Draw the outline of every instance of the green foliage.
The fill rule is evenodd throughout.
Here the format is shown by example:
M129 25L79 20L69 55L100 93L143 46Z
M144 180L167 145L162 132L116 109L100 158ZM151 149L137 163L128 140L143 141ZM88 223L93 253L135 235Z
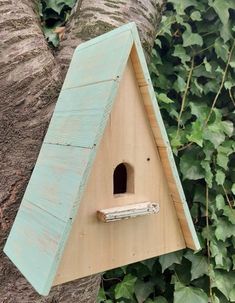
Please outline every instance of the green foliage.
M206 303L208 302L208 298L207 296L201 289L193 287L188 287L179 282L176 282L175 285L174 299L174 303L190 302L191 303Z
M194 253L189 250L168 254L164 256L130 265L124 268L107 272L104 276L98 302L176 303L180 302L201 303L218 303L235 302L235 208L234 204L235 186L235 149L234 136L235 106L235 4L234 0L169 0L157 36L150 67L154 87L176 160L186 196L202 247L201 251Z
M234 153L235 149L234 134L235 108L235 4L234 0L169 0L157 35L150 68L155 91L173 150L194 221L202 247L201 251L194 253L188 250L172 253L107 272L103 278L103 286L99 292L97 302L141 303L179 303L183 302L198 303L220 303L235 302L235 210L234 206L235 184ZM71 12L76 0L41 0L39 10L45 35L49 43L56 47L63 33L63 28Z
M60 39L60 38L63 34L63 27L68 19L70 15L71 10L75 4L77 0L41 0L40 3L39 7L39 11L41 18L43 31L45 36L48 41L52 46L57 47L59 43Z

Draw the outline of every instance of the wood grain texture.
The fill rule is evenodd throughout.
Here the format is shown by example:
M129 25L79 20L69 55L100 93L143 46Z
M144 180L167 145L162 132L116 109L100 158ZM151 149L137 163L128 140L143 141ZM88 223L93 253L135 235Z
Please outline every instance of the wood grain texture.
M114 92L117 83L111 80L111 84L110 81L94 83L91 84L91 86L84 86L75 88L71 88L66 90L61 91L54 110L55 113L78 111L82 111L95 109L99 108L104 110L107 105L109 96Z
M49 130L48 131L44 142L52 144L69 145L87 148L92 148L94 144L97 144L97 135L95 131L100 128L100 124L103 119L104 114L104 110L99 108L95 109L73 111L55 112L51 121Z
M63 85L62 90L79 86L88 85L92 83L101 82L111 80L115 80L120 76L123 71L122 67L126 64L130 50L130 48L133 43L133 39L129 27L127 26L122 29L117 29L115 35L108 35L108 37L104 35L98 37L91 42L82 44L76 49L73 57L65 80Z
M186 246L196 249L200 247L180 182L165 130L157 104L135 24L131 23L82 45L76 50L47 134L17 217L27 217L22 213L26 204L42 210L42 220L49 230L54 218L66 224L66 228L58 230L60 235L52 258L45 259L42 251L40 262L44 262L50 273L47 280L43 274L39 284L40 271L35 279L33 268L26 270L28 279L40 293L46 295L52 285L52 278L56 275L61 257L67 240L70 235L55 283L56 284L118 266L182 248ZM156 223L157 231L163 225L166 217L168 225L163 234L155 234L159 247L151 247L152 237L152 225L142 220L134 238L141 236L147 225L151 238L146 244L146 250L141 251L135 243L125 255L112 259L102 248L108 246L104 237L101 243L101 258L105 257L106 261L97 266L94 259L90 267L84 262L80 263L86 256L87 251L93 254L94 250L89 248L94 235L99 229L94 223L97 208L92 195L95 190L89 187L88 180L100 180L105 187L112 188L110 175L110 171L120 163L125 161L131 165L140 163L143 155L146 159L151 158L154 163L152 171L147 160L139 169L140 173L146 171L146 175L141 174L134 188L142 188L144 193L153 191L152 196L139 194L138 201L160 201L165 206L161 213L163 218ZM18 260L14 255L12 239L16 239L23 221L18 226L14 227L7 243L5 250L18 267ZM79 248L79 261L73 246L79 235L70 230L71 224L74 220L78 230L82 230L80 238L85 240ZM121 226L115 235L109 230L107 239L112 243L113 236L119 238L129 223L125 223L125 227ZM113 105L116 98L120 80L124 83L121 91L124 101L117 102ZM89 177L95 158L100 164L97 168L99 175ZM123 199L115 199L116 203L133 203L133 196L128 195ZM69 253L74 254L73 260L77 260L73 270L67 273L66 269L74 266L66 264L71 260ZM132 76L128 78L126 86L123 74L129 57L128 69ZM111 48L114 52L113 56L108 56L107 50L108 40ZM25 236L21 249L27 250L28 241ZM85 225L90 232L91 237L87 242ZM123 244L128 244L132 240L131 232ZM81 73L86 72L86 63L89 63L87 76L83 78ZM95 55L97 45L99 48L99 63ZM152 181L159 179L160 185L156 188ZM117 104L122 104L121 109L113 113ZM144 148L150 144L151 156ZM101 194L102 187L100 184L96 194ZM34 236L43 241L40 232ZM114 143L109 142L106 138L115 138ZM86 198L88 202L82 204L78 212L79 205ZM138 101L139 106L133 105L134 99ZM106 197L101 201L110 201L110 197ZM142 182L142 178L146 178L150 182ZM107 208L111 205L101 205L101 208ZM86 195L88 188L91 196ZM166 239L173 239L170 244ZM128 92L133 103L129 101ZM89 213L88 217L80 215ZM98 65L100 72L96 73ZM102 64L105 72L102 74ZM119 132L114 137L115 130ZM123 47L122 41L127 42ZM110 63L108 72L107 62ZM102 138L101 148L98 149ZM177 218L175 210L179 213ZM101 227L100 233L104 232ZM142 119L140 124L136 123ZM79 276L77 271L79 267Z
M4 251L17 266L22 273L36 289L40 293L48 293L53 277L53 272L51 272L52 266L56 261L59 258L58 249L62 240L62 236L66 228L66 223L55 217L31 203L24 202L21 206L7 242Z
M131 219L140 216L148 215L153 214L157 214L159 211L159 204L155 202L139 202L139 203L124 205L122 206L99 210L97 212L97 218L103 222L106 223L122 220Z
M181 183L177 170L173 155L165 128L158 105L153 87L151 81L148 69L138 33L137 29L134 25L131 30L135 42L131 54L131 58L137 78L139 86L143 99L156 144L160 152L161 159L163 166L164 172L167 178L168 186L173 198L173 201L182 203L183 216L179 215L179 219L185 238L187 247L196 250L200 249L200 244L192 220ZM166 157L162 157L161 150L165 150ZM179 199L175 200L174 197L175 193Z
M169 192L166 179L158 152L135 76L131 61L130 59L126 70L122 78L119 90L91 171L90 177L87 185L62 258L54 283L58 284L81 277L145 259L184 248L186 246L173 202ZM106 224L97 220L96 215L97 210L109 208L114 208L143 201L155 201L159 202L160 212L156 215L142 216L126 220L117 221ZM118 194L113 195L113 172L119 163L129 163L134 170L134 193Z
M66 222L70 220L74 205L77 198L77 195L83 182L84 175L87 169L91 151L90 149L69 146L50 144L44 143L42 147L34 170L23 198L22 205L29 202L46 211L56 217Z

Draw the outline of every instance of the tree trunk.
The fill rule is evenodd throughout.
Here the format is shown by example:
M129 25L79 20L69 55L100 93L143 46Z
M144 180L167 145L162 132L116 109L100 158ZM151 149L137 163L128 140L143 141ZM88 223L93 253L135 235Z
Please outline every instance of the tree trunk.
M37 10L38 0L0 0L0 122L0 272L0 302L15 303L50 302L87 302L95 302L100 280L100 274L54 287L49 296L45 298L38 295L2 252L3 247L9 232L34 165L57 98L61 87L64 75L68 67L74 48L83 41L90 39L124 23L135 21L140 31L142 42L148 59L153 45L158 22L160 18L164 0L124 0L120 1L108 0L80 0L74 9L71 19L67 27L64 40L54 55L49 48L42 32Z

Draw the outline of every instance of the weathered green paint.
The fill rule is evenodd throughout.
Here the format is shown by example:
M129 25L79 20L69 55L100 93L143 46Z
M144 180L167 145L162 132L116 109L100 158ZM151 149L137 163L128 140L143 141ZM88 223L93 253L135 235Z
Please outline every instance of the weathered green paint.
M96 135L93 129L99 129L99 125L103 118L103 114L104 110L98 108L98 109L89 110L81 111L74 111L68 112L68 111L57 113L59 112L55 112L52 119L50 124L50 128L45 139L45 142L53 144L69 145L90 148L95 144L97 144Z
M130 47L133 43L133 39L128 30L123 32L112 36L108 39L103 39L93 43L91 47L80 48L80 46L76 49L71 62L68 73L64 82L62 89L63 90L70 88L83 86L98 82L101 82L111 80L116 80L120 75L122 71L123 64L128 58L127 54L130 50Z
M54 216L65 222L69 220L74 203L76 199L79 188L79 184L81 184L89 161L91 151L90 149L71 146L48 144L44 143L42 147L35 167L25 193L22 204L26 201L48 212Z
M148 88L151 96L156 118L161 128L161 134L167 146L171 168L178 186L184 207L189 227L196 247L200 247L184 195L159 109L156 100L135 23L130 23L85 43L79 46L75 51L47 133L44 140L40 153L15 221L4 250L9 257L38 292L43 295L47 295L52 285L72 223L76 215L96 153L100 140L102 136L118 90L119 82L125 68L133 43L136 47L146 80L149 84Z
M116 81L104 81L106 82L101 82L85 86L68 89L61 91L54 110L57 114L58 112L73 111L81 111L95 109L100 108L98 109L104 110L107 105L109 101L109 97L113 90L115 85L117 85Z
M15 263L22 273L40 293L45 294L49 292L51 283L53 282L54 274L53 269L58 261L60 246L67 227L65 222L60 220L56 217L32 204L24 200L21 206L8 239L7 245L5 246L4 251L13 262Z

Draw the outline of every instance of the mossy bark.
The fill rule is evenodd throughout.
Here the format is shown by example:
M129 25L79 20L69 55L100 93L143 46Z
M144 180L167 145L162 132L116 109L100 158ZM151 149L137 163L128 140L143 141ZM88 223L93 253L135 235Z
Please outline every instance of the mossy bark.
M58 95L74 49L78 44L110 30L124 23L135 21L140 31L141 38L146 51L147 58L149 58L164 1L144 0L125 0L120 1L108 0L80 0L74 10L65 34L65 38L55 55L50 50L43 35L38 17L37 0L0 0L0 89L0 301L9 303L56 302L70 303L77 302L84 303L95 302L100 280L100 275L96 275L59 286L53 288L49 296L45 298L39 296L11 263L3 253L3 247L11 227L25 189L32 171Z
M68 26L64 41L61 44L60 49L57 55L57 58L62 65L66 68L70 60L75 47L80 43L109 31L123 24L133 21L136 23L139 31L142 44L143 45L147 61L149 61L151 54L151 50L153 46L158 25L161 19L161 15L165 2L164 0L128 0L124 1L104 0L99 0L98 2L91 0L81 0L79 4L74 11L72 19Z

